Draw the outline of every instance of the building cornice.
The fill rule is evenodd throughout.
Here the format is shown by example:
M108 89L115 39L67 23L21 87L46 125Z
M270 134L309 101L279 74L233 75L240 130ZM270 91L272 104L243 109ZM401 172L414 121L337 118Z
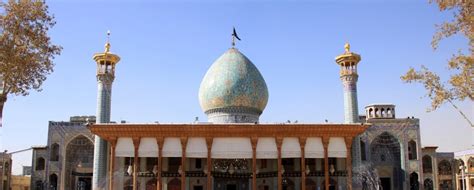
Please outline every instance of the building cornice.
M352 137L362 133L370 126L366 124L91 124L87 126L91 132L109 141L121 137L177 137L337 137Z

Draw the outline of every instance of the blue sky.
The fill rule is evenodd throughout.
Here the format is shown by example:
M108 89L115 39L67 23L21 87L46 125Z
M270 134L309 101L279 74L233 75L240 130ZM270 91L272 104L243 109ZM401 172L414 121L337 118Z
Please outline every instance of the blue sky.
M438 145L440 151L455 151L469 148L473 134L467 123L448 104L435 112L425 113L430 101L424 97L423 86L401 83L400 76L411 66L419 67L423 63L447 78L446 62L451 55L467 45L467 40L459 35L443 41L437 51L433 51L430 44L437 23L450 19L452 13L440 13L435 5L431 5L426 1L308 1L142 1L103 1L47 1L51 13L55 15L57 23L50 33L54 42L64 47L62 54L55 59L56 67L45 83L41 93L33 92L27 97L10 97L4 109L4 126L1 130L0 149L16 150L46 144L48 121L64 121L75 115L95 115L97 87L93 54L103 51L107 30L111 30L111 50L122 58L117 68L112 97L112 120L126 120L130 122L164 122L185 123L192 122L197 115L203 122L207 119L200 108L197 95L201 80L213 61L230 47L232 27L235 26L242 40L236 45L259 69L266 81L269 91L269 102L261 118L261 122L283 122L287 120L321 124L326 119L334 123L343 122L343 100L342 87L334 57L342 53L345 42L350 42L352 51L361 54L362 60L359 65L359 80L358 85L359 109L362 114L364 106L373 103L395 103L398 117L414 116L421 119L422 146ZM15 155L15 173L19 173L21 165L31 165L31 152ZM474 111L472 102L463 102L458 105L473 119Z

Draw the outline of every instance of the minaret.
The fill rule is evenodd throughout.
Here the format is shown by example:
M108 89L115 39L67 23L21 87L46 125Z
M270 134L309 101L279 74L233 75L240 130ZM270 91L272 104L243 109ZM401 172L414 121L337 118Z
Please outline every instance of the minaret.
M112 84L114 80L115 76L115 65L120 61L120 57L110 52L110 45L109 40L110 32L108 32L107 41L105 45L105 51L102 53L98 53L94 54L93 58L97 65L97 80L98 84L97 105L97 114L96 123L110 123L111 104L111 100ZM102 189L106 189L106 173L108 164L107 163L107 155L108 145L106 141L98 136L95 136L94 149L93 174L92 186L94 190Z
M350 46L347 42L344 47L345 48L345 52L335 58L337 64L341 66L340 75L341 80L343 84L344 96L344 111L345 123L355 123L359 122L358 106L357 95L357 82L358 78L357 69L357 65L361 59L360 55L357 54L350 51Z

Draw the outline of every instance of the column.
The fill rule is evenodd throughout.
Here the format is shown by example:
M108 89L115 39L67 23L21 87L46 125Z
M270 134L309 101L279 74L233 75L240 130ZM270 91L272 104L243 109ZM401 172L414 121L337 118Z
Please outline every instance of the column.
M329 188L330 181L329 174L329 166L328 151L329 137L326 136L322 138L322 140L324 148L324 166L325 184L325 190L328 190Z
M207 175L207 190L212 190L212 166L211 151L213 139L212 137L208 137L207 139L206 137L207 153Z
M185 157L187 141L187 137L181 137L182 156L181 161L182 174L181 175L181 190L186 190L186 157Z
M281 150L283 139L283 137L277 137L276 139L278 154L278 165L277 169L278 179L278 190L282 190L282 165L281 154Z
M134 155L133 172L133 190L137 190L138 171L138 150L140 142L140 138L133 138L134 150Z
M109 141L109 142L111 146L110 149L110 157L109 174L109 187L110 189L114 189L113 185L114 181L114 174L115 156L115 148L117 139L115 138Z
M159 151L158 149L157 171L158 169L156 176L157 174L157 190L161 190L162 188L162 181L161 177L162 171L162 151L163 147L164 139L163 137L160 137L156 138L158 146Z
M347 151L346 161L346 165L347 177L346 175L347 181L347 190L352 190L352 161L351 148L353 140L353 137L346 137L345 140Z
M306 190L306 173L305 156L305 151L306 137L300 137L299 139L300 143L301 153L301 188L302 190Z
M258 138L257 137L253 137L251 138L252 148L253 155L252 160L252 190L257 190L257 176L256 171L257 167L256 156L256 148L258 140Z

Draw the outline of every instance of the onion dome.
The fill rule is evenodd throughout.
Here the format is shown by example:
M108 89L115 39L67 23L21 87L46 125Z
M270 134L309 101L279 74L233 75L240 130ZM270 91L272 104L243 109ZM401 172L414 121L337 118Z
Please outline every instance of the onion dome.
M264 79L256 67L248 58L235 48L230 48L214 62L205 75L200 87L199 94L199 99L201 107L208 116L209 121L219 123L235 123L258 122L258 118L266 106L268 99L268 90Z

